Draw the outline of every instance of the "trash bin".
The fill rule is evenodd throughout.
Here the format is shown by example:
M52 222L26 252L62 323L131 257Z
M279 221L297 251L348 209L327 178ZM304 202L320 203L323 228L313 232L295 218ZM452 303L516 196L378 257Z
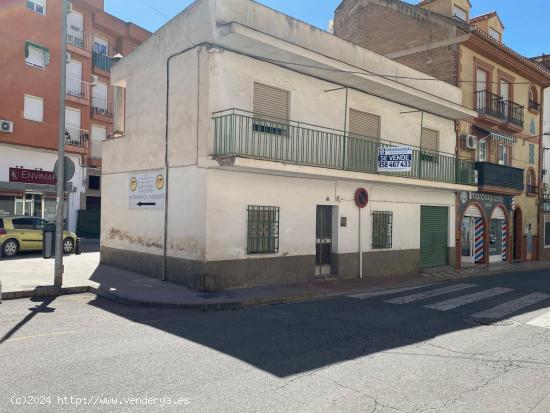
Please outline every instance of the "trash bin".
M43 258L47 259L55 257L55 245L56 223L46 223L43 228L43 249L42 247Z

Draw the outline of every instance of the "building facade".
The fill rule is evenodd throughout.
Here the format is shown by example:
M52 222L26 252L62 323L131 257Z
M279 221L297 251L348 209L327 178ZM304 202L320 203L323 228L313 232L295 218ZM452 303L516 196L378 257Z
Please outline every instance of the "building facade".
M3 81L0 91L0 119L2 123L0 136L0 215L17 214L35 216L50 220L55 217L55 177L52 171L57 157L59 110L59 96L61 64L66 64L65 151L77 167L71 183L72 188L66 195L66 226L84 236L98 235L99 225L101 166L101 144L112 131L113 102L112 90L109 86L110 68L114 54L125 55L147 38L150 33L130 23L126 23L104 12L102 0L73 0L67 13L67 45L66 62L61 62L62 2L49 0L11 0L1 6L0 23L11 34L0 39L5 54L0 63Z
M475 166L473 160L458 161L455 155L455 120L475 118L476 112L462 106L462 91L434 78L432 83L388 79L368 73L396 73L406 77L426 77L417 71L249 0L198 0L113 67L111 79L117 94L115 121L122 135L104 142L103 160L101 262L126 268L202 290L297 282L329 277L348 278L410 273L425 267L453 264L455 256L455 194L475 189Z
M535 260L539 258L539 239L542 234L539 225L541 110L541 85L549 81L549 72L542 66L518 54L503 43L504 26L495 11L476 17L470 16L470 0L424 0L415 6L398 0L344 0L336 10L334 22L335 34L461 88L463 104L480 114L474 121L457 121L456 126L457 154L460 159L475 161L478 181L477 192L457 193L456 250L458 265Z
M540 205L541 213L540 224L544 231L544 235L541 234L541 258L546 260L550 258L550 176L549 172L550 168L550 85L547 85L542 94L542 99L541 103L543 112L542 127L542 146L541 150L542 156L542 168L541 172L542 190L542 197ZM532 60L544 66L550 71L550 55L545 54L534 58Z

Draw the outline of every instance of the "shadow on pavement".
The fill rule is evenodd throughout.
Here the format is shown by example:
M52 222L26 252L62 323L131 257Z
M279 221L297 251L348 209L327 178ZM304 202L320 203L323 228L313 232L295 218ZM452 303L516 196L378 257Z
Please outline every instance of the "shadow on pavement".
M48 313L55 312L55 308L49 306L55 299L55 297L35 297L31 298L31 302L39 302L40 304L33 307L29 308L29 312L26 316L7 332L4 336L0 338L0 345L7 341L11 337L26 324L32 320L37 314L42 313Z
M422 307L426 302L399 305L384 303L386 299L409 294L402 293L366 300L341 297L282 305L267 306L235 311L209 312L148 309L146 318L142 307L139 312L134 308L98 298L90 304L138 323L142 323L182 338L211 348L279 377L284 377L323 368L330 365L429 340L439 336L481 326L461 311L442 312ZM467 280L476 285L473 289L436 297L439 301L512 283L511 275ZM550 292L548 271L538 271L515 277L521 281L538 287L536 291ZM488 299L481 305L492 307L534 292L522 290L518 287L516 291ZM550 300L545 300L506 316L506 318L548 307ZM414 293L444 286L425 286L417 289ZM473 304L467 310L469 314L478 309Z

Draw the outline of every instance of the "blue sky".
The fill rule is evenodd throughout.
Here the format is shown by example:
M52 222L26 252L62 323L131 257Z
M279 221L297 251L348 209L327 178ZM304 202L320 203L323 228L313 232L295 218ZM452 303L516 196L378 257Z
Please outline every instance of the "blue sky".
M523 55L530 57L550 52L550 33L547 28L550 21L550 0L470 0L473 6L472 15L478 15L496 9L505 26L504 42ZM135 23L142 26L151 31L155 31L192 2L192 0L105 0L105 7L106 11L118 17ZM260 0L261 3L321 28L326 29L335 9L341 0ZM410 4L418 1L410 0Z

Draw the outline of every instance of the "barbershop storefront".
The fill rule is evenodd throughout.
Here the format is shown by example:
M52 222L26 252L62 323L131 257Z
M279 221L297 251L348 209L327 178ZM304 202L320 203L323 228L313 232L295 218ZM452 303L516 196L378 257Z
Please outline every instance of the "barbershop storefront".
M499 263L511 261L511 227L510 214L512 203L512 197L478 192L459 192L457 196L457 256L457 266L464 265Z

